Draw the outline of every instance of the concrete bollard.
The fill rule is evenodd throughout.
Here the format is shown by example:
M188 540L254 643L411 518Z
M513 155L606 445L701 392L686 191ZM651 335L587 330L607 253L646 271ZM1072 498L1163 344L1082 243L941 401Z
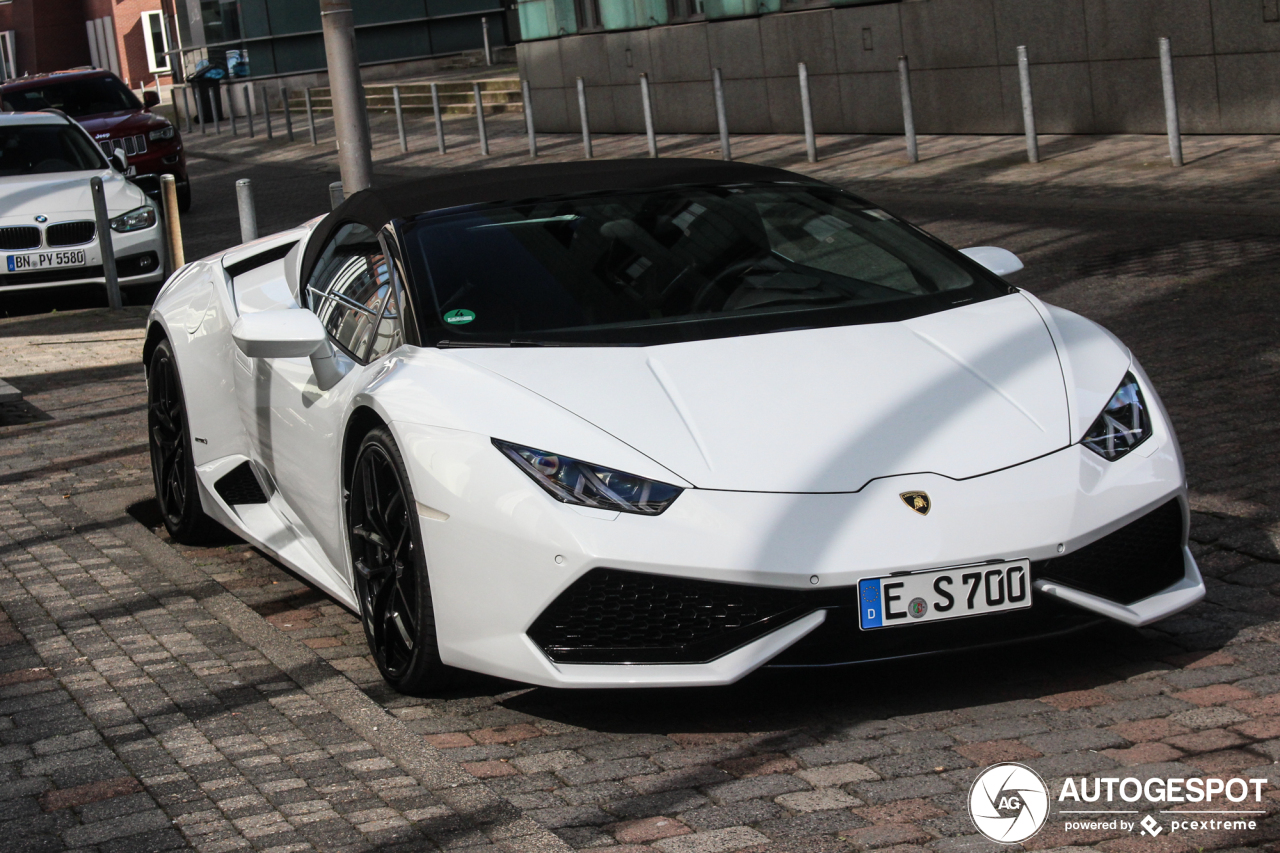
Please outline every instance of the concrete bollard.
M816 139L811 104L808 76L806 63L800 61L798 68L803 123L807 160L811 163L817 163Z
M241 178L236 181L236 191L241 238L243 244L257 239L258 233L255 208L252 191L251 180L247 178Z
M221 121L222 117L221 104L221 95L222 89L221 85L215 85L210 90L215 135L220 135L221 131Z
M529 154L531 158L537 158L537 145L530 86L527 79L522 81L523 108L527 133Z
M233 137L238 137L238 124L237 120L236 107L234 103L234 91L229 83L226 87L226 100L229 110L229 118L231 130Z
M713 85L714 103L720 139L722 159L726 161L732 160L724 99L722 77L720 68L714 68L713 73Z
M1169 38L1159 38L1159 48L1168 141L1172 165L1177 168L1183 166L1183 156L1172 59L1171 44Z
M593 159L593 149L589 126L589 117L585 89L585 83L582 77L578 77L576 81L582 138L585 159Z
M287 141L291 143L294 141L294 137L288 91L287 87L281 86L280 93L285 124L286 137Z
M91 196L95 215L96 231L100 247L100 251L109 305L111 309L122 309L122 298L119 286L112 237L102 179L95 176L90 179Z
M192 96L190 84L182 87L183 95L183 111L185 119L185 133L192 134L192 113L191 104Z
M399 86L393 86L393 96L395 116L396 120L400 147L402 153L407 153L409 149L407 140L405 124L402 106L401 95Z
M245 107L245 113L248 136L251 138L255 138L254 117L253 104L251 88L250 84L245 84L242 89L242 93Z
M481 154L485 156L489 155L489 147L483 107L482 95L479 82L473 83L473 92L476 111L477 124Z
M318 144L314 113L310 87L304 90L304 96L311 145L316 146Z
M329 184L329 192L331 209L336 209L345 200L345 196L342 181L336 181Z
M648 151L650 158L658 158L658 152L652 110L651 95L647 73L641 72L640 77L640 84L642 107L645 122Z
M906 139L908 162L913 163L918 163L918 152L914 121L910 82L908 57L899 55L898 61L899 77L904 123L904 134Z
M447 152L438 88L437 84L433 82L430 85L433 109L433 114L437 143L438 153L442 155Z
M490 66L493 64L492 59L488 17L485 16L481 18L483 43L485 62L486 66Z
M265 86L261 88L263 117L267 140L273 139L273 131L269 106L268 90Z
M1024 126L1029 163L1039 163L1038 141L1035 122L1032 91L1027 50L1025 46L1017 46L1017 54Z
M165 223L166 246L171 265L171 273L185 265L185 256L181 229L175 176L168 174L160 175Z

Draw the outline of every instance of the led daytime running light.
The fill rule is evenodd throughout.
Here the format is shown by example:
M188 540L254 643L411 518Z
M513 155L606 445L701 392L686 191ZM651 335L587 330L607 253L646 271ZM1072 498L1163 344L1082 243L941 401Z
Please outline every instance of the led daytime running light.
M679 487L552 453L493 439L492 443L556 500L572 505L647 515L659 515L684 491Z
M1118 460L1151 436L1151 420L1139 385L1132 373L1127 373L1103 410L1082 439L1082 445L1110 461Z

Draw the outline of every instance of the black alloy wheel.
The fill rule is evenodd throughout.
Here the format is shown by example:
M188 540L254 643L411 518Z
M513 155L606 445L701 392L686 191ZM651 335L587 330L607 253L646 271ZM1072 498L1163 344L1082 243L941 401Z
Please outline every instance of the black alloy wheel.
M168 341L161 341L152 354L148 372L148 429L151 464L157 501L167 530L175 541L186 544L196 544L206 541L220 530L220 526L204 513L201 505L193 459L183 393L171 347Z
M361 442L354 466L348 501L347 526L356 590L368 644L383 677L397 692L421 696L444 685L450 672L439 658L431 593L416 510L403 460L389 431L382 427L372 430Z

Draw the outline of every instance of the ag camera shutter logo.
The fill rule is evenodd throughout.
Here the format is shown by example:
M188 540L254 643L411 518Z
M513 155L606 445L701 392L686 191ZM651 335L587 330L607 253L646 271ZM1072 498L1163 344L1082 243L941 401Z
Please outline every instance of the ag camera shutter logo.
M1049 794L1047 786L1038 773L1022 764L1007 762L990 766L980 773L971 787L968 804L970 816L978 830L986 837L995 842L1009 844L1021 842L1034 836L1044 825L1049 812Z

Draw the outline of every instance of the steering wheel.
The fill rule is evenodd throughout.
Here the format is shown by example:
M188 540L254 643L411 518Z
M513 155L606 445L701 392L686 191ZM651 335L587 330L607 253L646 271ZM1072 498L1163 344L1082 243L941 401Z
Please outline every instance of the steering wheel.
M769 256L758 256L736 262L728 266L702 286L692 300L691 311L701 311L711 295L719 286L721 282L733 276L742 274Z

